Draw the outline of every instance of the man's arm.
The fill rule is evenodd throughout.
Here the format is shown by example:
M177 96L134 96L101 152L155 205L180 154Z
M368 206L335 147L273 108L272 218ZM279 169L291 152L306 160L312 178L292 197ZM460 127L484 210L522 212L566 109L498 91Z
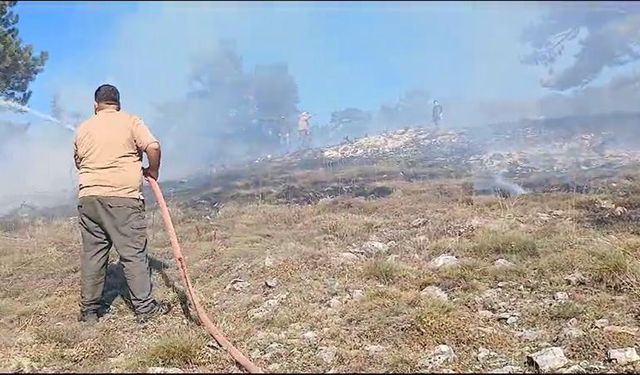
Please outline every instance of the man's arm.
M149 165L147 168L143 168L143 175L148 178L158 180L161 156L160 145L157 139L153 135L141 119L136 117L134 121L133 130L133 135L135 140L136 146L146 154L149 161Z
M146 154L149 162L149 166L143 170L146 177L150 177L154 179L154 180L158 180L159 175L159 171L161 159L161 149L160 145L157 141L148 145L144 151Z
M78 154L77 141L78 140L74 139L74 160L77 171L78 170L80 169L80 159Z

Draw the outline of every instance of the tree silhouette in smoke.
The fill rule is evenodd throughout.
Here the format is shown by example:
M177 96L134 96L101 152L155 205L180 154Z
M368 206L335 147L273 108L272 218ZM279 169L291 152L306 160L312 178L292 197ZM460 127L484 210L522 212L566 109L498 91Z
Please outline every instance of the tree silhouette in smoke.
M165 126L164 135L168 140L169 149L174 145L187 144L203 151L196 155L175 155L176 160L182 157L189 158L190 164L202 164L263 155L277 145L277 131L269 135L265 130L265 121L277 125L283 116L288 119L297 112L298 92L294 78L290 75L286 64L259 65L251 74L245 72L242 58L237 49L235 42L231 40L224 40L219 42L214 50L193 64L188 77L190 88L186 98L160 107L161 117L159 122Z
M253 101L255 105L255 114L263 142L268 143L272 146L276 144L279 140L277 135L292 132L298 110L297 106L299 98L297 85L293 77L289 74L287 64L279 63L281 64L260 65L256 66L252 78L251 84Z
M427 91L414 89L407 92L403 95L395 105L382 105L377 115L377 122L381 124L384 128L388 129L419 124L424 124L430 121L431 117L432 101L430 95Z
M330 125L333 132L339 132L346 136L360 136L364 134L372 123L372 114L357 108L348 108L341 110L332 112L331 114Z
M620 3L583 2L572 4L553 5L552 7L540 22L525 29L521 37L524 42L534 50L522 60L522 63L543 66L548 69L548 77L541 81L541 86L560 91L586 86L599 76L604 68L624 65L640 59L640 9L633 3ZM579 52L574 56L575 60L571 65L556 72L559 60L566 52L567 45L572 42L579 42ZM577 38L586 33L583 39Z

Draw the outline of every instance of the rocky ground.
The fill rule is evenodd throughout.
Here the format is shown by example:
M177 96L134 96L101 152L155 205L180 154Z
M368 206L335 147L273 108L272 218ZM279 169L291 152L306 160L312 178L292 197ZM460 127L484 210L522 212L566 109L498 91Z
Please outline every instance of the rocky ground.
M196 289L215 323L238 348L267 372L547 372L590 373L640 371L640 360L635 347L639 333L640 233L640 178L634 157L617 157L625 151L597 147L598 134L576 134L557 147L547 142L533 142L515 151L497 147L497 142L480 143L464 132L412 129L278 158L264 158L246 166L225 168L199 179L163 184ZM109 269L107 299L113 301L112 313L92 328L77 322L80 240L75 217L15 215L2 221L0 245L0 369L6 371L240 372L229 356L182 310L179 278L155 203L149 202L148 225L156 294L176 306L169 315L140 327L119 296L123 291L122 271L114 251Z

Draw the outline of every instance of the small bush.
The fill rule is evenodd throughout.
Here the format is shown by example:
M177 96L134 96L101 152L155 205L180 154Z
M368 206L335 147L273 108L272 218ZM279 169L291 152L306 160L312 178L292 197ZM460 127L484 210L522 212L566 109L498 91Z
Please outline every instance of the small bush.
M636 291L640 277L640 265L628 256L623 251L616 249L611 249L607 251L598 251L593 253L593 263L590 270L592 281L605 287L617 292Z
M36 336L39 341L43 343L53 343L61 345L64 347L72 347L80 341L79 332L72 329L62 327L54 326L52 327L42 328L38 328L36 332Z
M557 305L550 309L549 314L551 319L561 321L567 321L573 318L579 319L587 313L587 309L582 305L574 303L568 302L570 303L564 303Z
M538 255L538 248L534 240L521 233L515 232L484 231L477 236L477 241L473 249L475 253L487 256L492 256L505 255L521 257L532 257Z
M380 281L385 284L389 284L397 279L401 276L402 272L400 268L397 264L384 260L375 260L367 265L365 269L365 273L367 277L376 279Z
M146 363L161 366L172 366L176 367L196 365L202 361L202 349L205 345L200 338L192 335L174 335L162 339L150 348L146 354Z

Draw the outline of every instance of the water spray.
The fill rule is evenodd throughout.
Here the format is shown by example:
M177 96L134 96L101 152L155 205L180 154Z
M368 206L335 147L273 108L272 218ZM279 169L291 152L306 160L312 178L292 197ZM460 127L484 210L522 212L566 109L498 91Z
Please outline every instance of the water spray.
M75 128L71 124L65 123L49 115L40 112L15 102L0 98L0 108L4 108L15 112L24 113L28 113L33 115L43 120L54 123L58 125L67 130L75 131Z

